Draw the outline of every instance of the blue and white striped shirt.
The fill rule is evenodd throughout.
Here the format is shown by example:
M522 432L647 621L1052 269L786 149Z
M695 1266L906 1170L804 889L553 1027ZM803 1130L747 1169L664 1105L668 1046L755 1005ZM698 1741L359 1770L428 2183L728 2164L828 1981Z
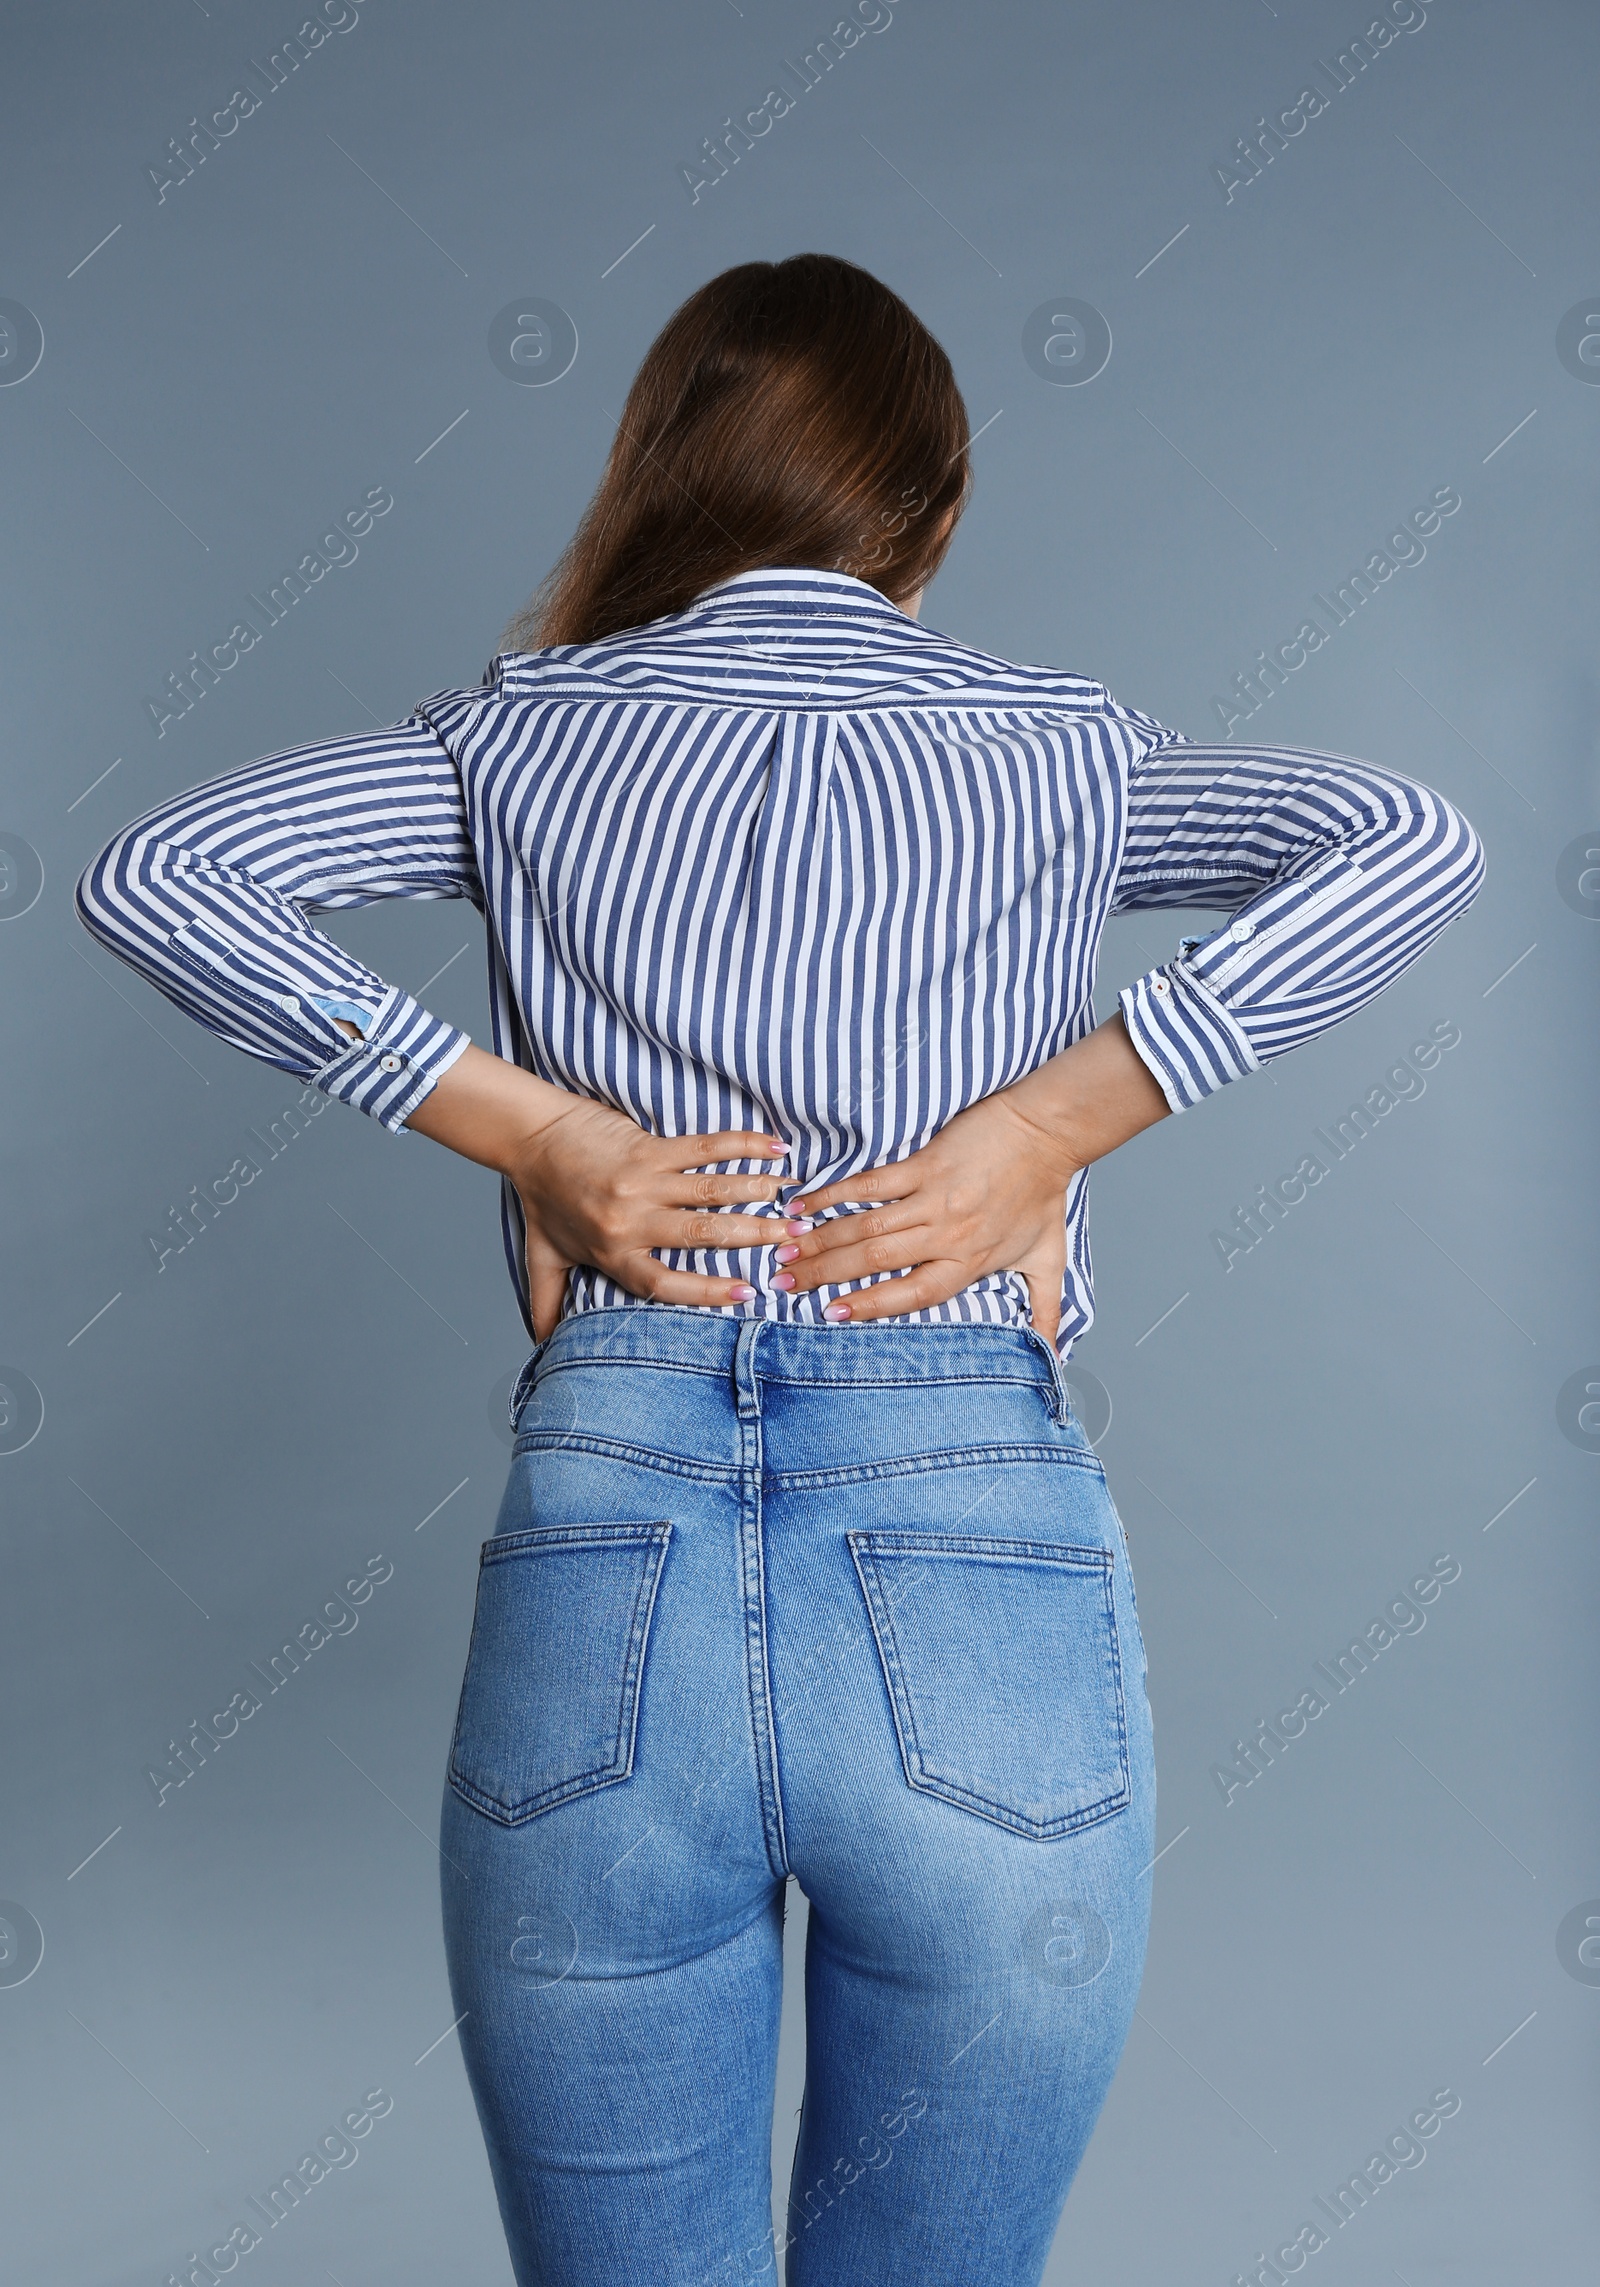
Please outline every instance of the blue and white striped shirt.
M468 898L486 917L494 1052L667 1135L752 1126L788 1140L793 1181L810 1186L911 1154L963 1108L1020 1078L1092 1028L1096 952L1109 914L1157 905L1237 909L1231 924L1194 939L1119 995L1130 1036L1176 1112L1310 1039L1372 1000L1472 900L1484 871L1476 833L1447 799L1402 775L1342 755L1192 743L1078 674L988 657L912 620L858 578L807 569L741 573L682 612L595 643L495 656L480 685L426 697L401 724L279 752L166 801L122 832L81 876L77 910L95 937L220 1037L398 1129L469 1040L316 930L307 914L392 898ZM771 1250L675 1251L667 1262L749 1280L758 1296L730 1313L814 1322L837 1288L793 1294L771 1288ZM1064 1355L1093 1317L1083 1173L1066 1196L1068 1255L1059 1346ZM1003 1271L910 1318L1025 1324L1026 1281ZM596 1270L579 1268L569 1281L569 1310L636 1301ZM508 1260L527 1319L520 1205L503 1185Z

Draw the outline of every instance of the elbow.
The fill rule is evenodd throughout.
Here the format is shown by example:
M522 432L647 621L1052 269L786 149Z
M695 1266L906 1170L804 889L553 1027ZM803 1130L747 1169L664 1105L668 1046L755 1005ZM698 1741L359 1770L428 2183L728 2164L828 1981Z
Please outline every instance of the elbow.
M1437 928L1463 914L1478 895L1486 873L1486 856L1482 840L1469 819L1455 804L1432 789L1413 782L1402 816L1399 835L1401 872L1414 874L1433 910Z
M80 873L73 894L73 908L80 923L96 941L114 951L119 948L115 917L118 904L117 883L127 878L132 834L128 829L110 841Z
M109 845L86 866L78 877L73 894L73 905L77 918L90 935L99 938L102 932L103 878L115 845Z
M1452 883L1453 893L1450 904L1450 917L1455 918L1473 903L1484 881L1486 870L1486 854L1481 838L1465 815L1453 805L1441 801L1453 851Z

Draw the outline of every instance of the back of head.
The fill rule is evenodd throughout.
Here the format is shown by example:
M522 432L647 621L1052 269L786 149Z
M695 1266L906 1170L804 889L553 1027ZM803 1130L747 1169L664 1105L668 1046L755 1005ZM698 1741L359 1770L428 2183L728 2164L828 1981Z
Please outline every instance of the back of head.
M852 572L898 602L920 589L938 566L969 488L968 417L947 355L905 303L866 271L831 256L804 253L781 263L742 264L710 280L678 308L652 344L630 390L601 483L564 558L506 635L512 649L587 642L686 608L705 589L744 570L803 566Z

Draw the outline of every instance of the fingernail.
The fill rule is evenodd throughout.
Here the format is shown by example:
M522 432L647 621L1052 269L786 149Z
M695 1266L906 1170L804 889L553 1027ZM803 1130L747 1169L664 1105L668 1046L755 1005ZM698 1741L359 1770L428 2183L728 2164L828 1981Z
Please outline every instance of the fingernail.
M848 1320L851 1316L851 1309L848 1304L836 1301L825 1306L823 1315L826 1320L837 1322Z
M790 1219L787 1223L788 1230L796 1236L811 1232L816 1226L812 1219L804 1217Z
M775 1138L767 1138L767 1148L774 1153L787 1153L791 1148L788 1144L782 1142Z
M791 1291L795 1288L796 1282L794 1278L786 1273L781 1273L774 1276L770 1282L773 1288L783 1291Z
M796 1259L800 1253L800 1248L796 1245L779 1246L775 1251L775 1259L780 1263L785 1263Z
M743 1302L755 1299L756 1290L750 1284L736 1283L731 1288L732 1299Z

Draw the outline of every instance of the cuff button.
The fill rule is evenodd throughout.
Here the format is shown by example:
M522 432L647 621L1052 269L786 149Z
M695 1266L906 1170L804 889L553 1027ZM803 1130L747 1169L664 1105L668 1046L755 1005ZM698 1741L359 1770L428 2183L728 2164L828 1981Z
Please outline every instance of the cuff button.
M1253 935L1254 924L1248 920L1239 920L1230 925L1229 935L1237 943L1243 943Z
M394 1072L401 1069L405 1060L399 1055L392 1053L387 1053L379 1059L380 1069L387 1072Z

